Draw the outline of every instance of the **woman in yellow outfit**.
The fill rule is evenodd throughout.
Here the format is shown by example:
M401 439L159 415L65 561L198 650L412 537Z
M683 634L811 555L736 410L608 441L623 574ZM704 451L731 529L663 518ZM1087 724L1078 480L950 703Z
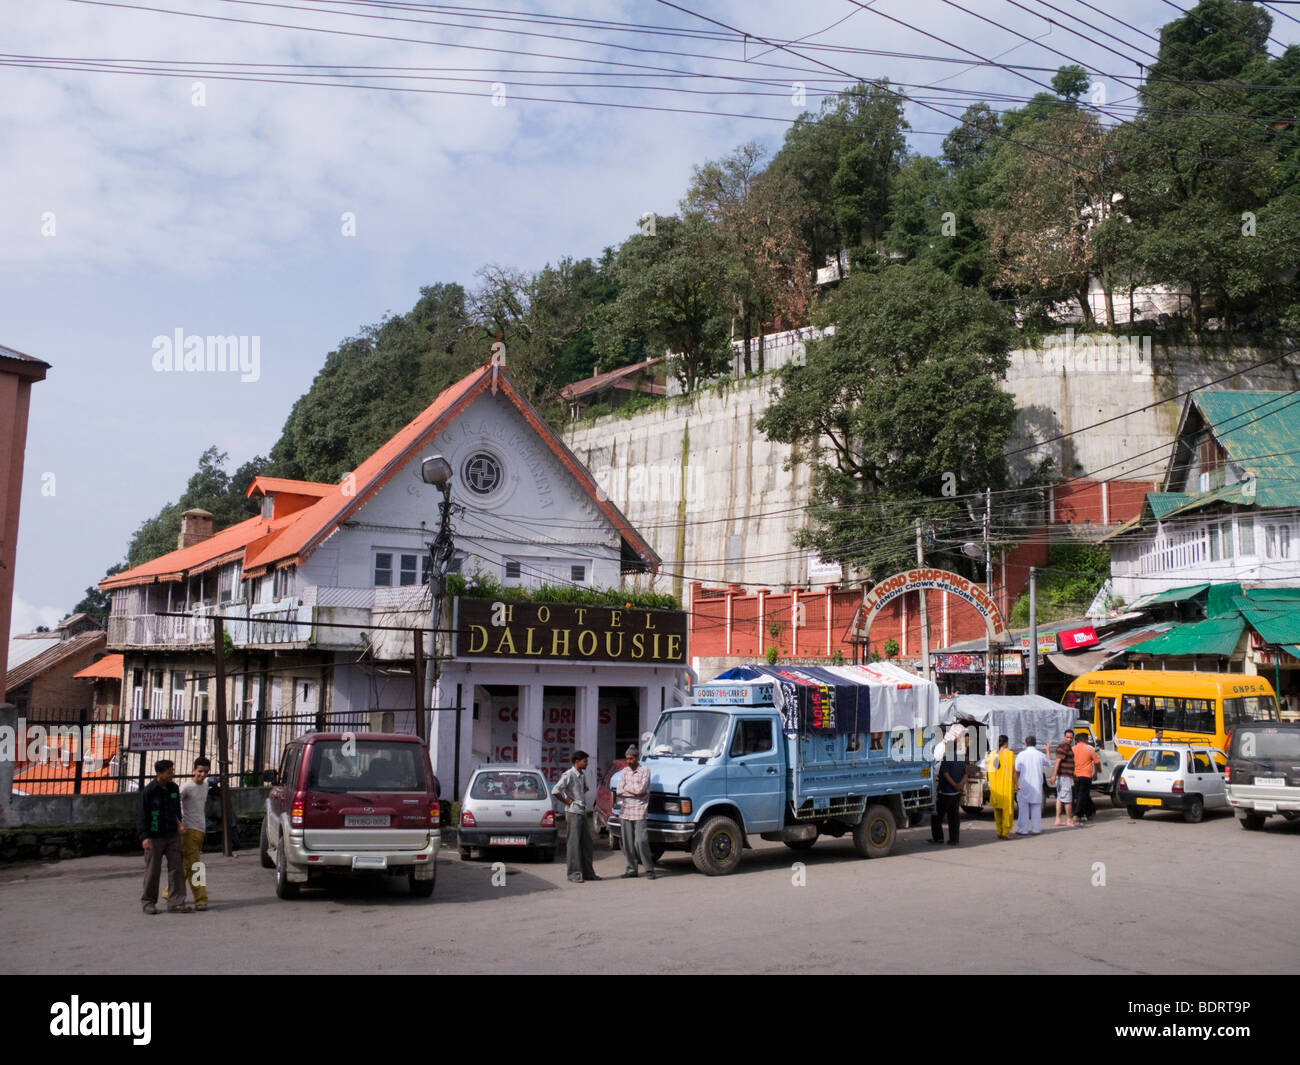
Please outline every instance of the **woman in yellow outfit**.
M994 811L996 832L999 839L1009 839L1012 831L1014 786L1013 781L1014 758L1009 749L1009 741L1007 735L1000 735L998 749L989 753L986 760L986 772L990 794L990 800Z

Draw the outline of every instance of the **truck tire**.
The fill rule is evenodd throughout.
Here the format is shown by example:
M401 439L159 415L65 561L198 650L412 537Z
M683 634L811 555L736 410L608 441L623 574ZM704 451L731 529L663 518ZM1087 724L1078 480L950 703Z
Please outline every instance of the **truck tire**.
M1257 830L1262 829L1267 818L1263 815L1252 813L1247 813L1240 817L1240 823L1242 828L1248 830Z
M865 858L884 857L891 853L897 836L897 827L894 815L888 807L878 804L872 804L867 807L862 819L854 828L853 835L855 849L859 855Z
M692 850L692 859L698 871L710 876L727 875L734 871L740 861L743 845L743 835L740 828L733 819L723 816L716 816L707 821L697 835Z
M435 877L427 879L417 879L413 873L408 874L409 893L412 898L430 898L435 891L436 875L435 871Z
M667 849L663 844L651 843L649 846L649 850L652 860L657 864L660 860Z
M259 849L259 854L261 867L268 869L275 867L275 861L270 857L269 848L268 832L265 819L264 819L260 830Z

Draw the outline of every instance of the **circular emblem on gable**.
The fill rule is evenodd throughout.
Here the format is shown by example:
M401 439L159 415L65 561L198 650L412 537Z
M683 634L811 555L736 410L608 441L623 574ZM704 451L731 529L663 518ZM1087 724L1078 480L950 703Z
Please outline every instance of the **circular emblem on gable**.
M484 451L479 451L470 455L463 463L461 474L462 481L470 491L483 496L490 495L502 484L504 477L500 461L493 455Z

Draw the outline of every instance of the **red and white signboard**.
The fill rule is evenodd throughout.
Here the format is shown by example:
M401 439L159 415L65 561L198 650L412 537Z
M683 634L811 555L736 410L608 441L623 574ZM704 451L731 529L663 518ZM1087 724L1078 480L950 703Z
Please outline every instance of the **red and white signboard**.
M162 750L177 750L184 747L185 722L181 720L157 719L146 719L131 722L129 730L129 741L126 750L130 752L144 752Z
M1061 649L1066 651L1098 644L1098 638L1094 628L1090 625L1081 628L1062 631L1058 633Z

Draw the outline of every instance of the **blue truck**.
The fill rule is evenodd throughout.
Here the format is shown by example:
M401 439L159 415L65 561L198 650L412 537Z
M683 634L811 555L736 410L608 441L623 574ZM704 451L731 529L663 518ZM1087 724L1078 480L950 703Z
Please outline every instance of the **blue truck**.
M733 873L752 837L783 842L795 851L811 848L820 836L840 837L851 832L857 854L870 859L891 853L899 827L914 824L934 807L931 750L942 734L933 711L910 716L919 727L883 729L884 721L871 722L869 686L833 677L820 687L811 673L829 674L830 670L793 670L798 682L759 675L755 668L748 679L722 679L696 688L692 703L663 713L643 756L651 775L646 831L654 860L670 849L689 851L698 870L712 876ZM622 838L617 804L609 825L613 844Z

